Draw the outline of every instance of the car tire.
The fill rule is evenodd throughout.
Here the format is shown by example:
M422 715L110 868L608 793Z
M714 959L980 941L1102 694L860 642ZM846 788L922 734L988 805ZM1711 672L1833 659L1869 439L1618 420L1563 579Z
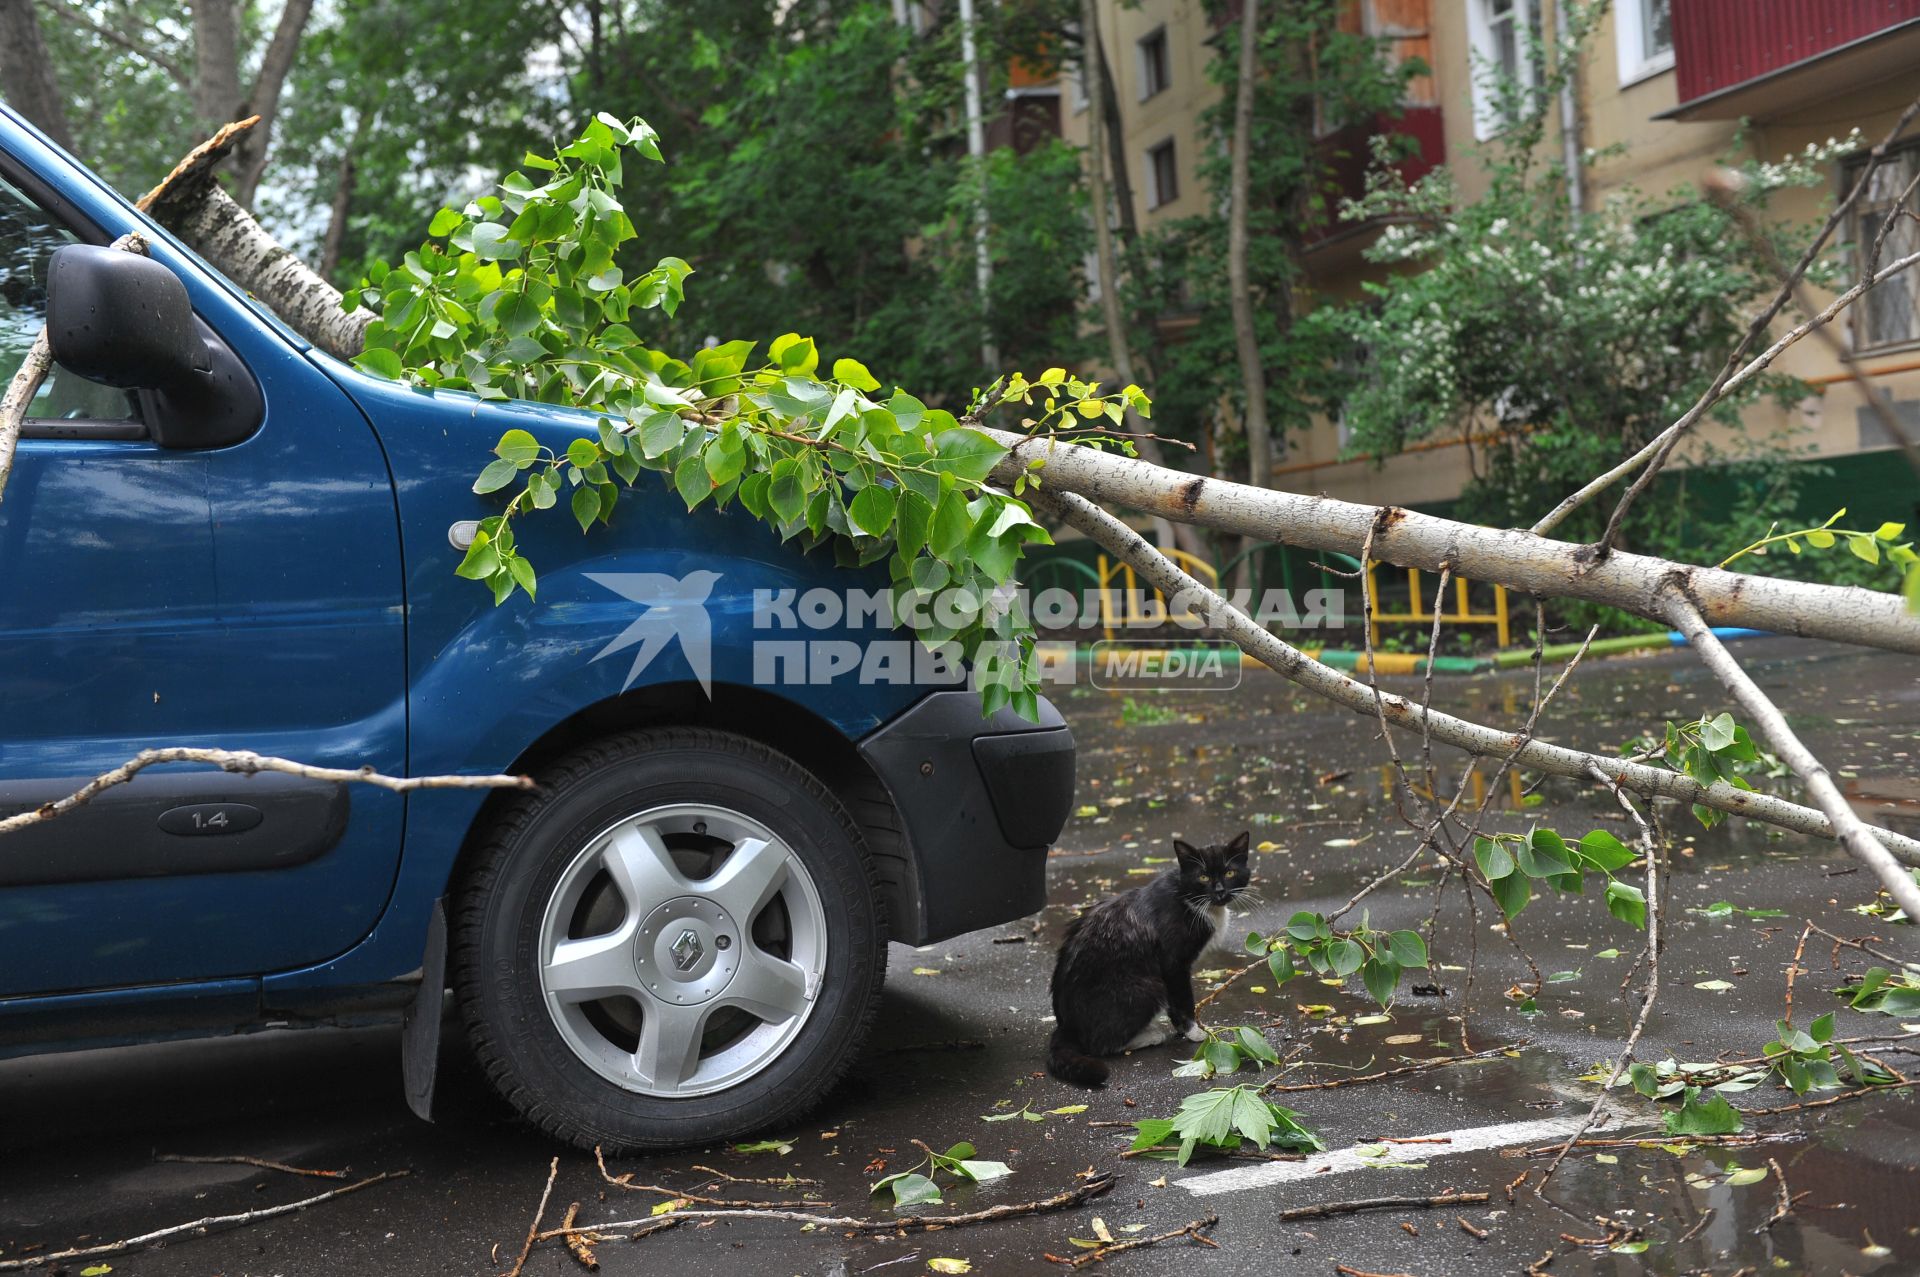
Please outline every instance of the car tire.
M792 1120L819 1102L852 1064L877 1010L886 962L886 934L873 863L857 825L834 793L792 759L740 735L705 729L657 729L603 738L541 770L538 792L514 800L476 846L455 886L451 960L456 995L476 1057L495 1088L533 1125L570 1144L615 1152L690 1146L744 1135Z

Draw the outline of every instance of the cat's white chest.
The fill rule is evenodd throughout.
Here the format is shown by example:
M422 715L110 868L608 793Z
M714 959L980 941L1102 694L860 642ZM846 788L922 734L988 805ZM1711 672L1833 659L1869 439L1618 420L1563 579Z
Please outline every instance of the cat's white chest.
M1224 946L1227 941L1227 932L1232 916L1228 907L1223 905L1212 905L1205 908L1205 914L1212 928L1211 944L1215 946Z

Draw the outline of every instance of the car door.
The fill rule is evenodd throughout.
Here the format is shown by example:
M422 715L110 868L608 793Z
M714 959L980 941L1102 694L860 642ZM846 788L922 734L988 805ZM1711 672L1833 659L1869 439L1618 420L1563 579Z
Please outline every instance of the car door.
M174 246L156 241L150 253L184 280L204 329L260 391L256 422L243 441L219 447L161 446L151 425L152 399L81 382L58 368L36 401L0 505L0 815L37 806L151 746L194 745L247 749L326 766L406 770L404 615L396 503L383 453L364 415L300 350ZM245 976L321 962L368 933L389 896L400 850L404 798L381 790L177 765L151 770L61 817L0 839L0 997ZM133 216L75 170L46 172L60 158L0 120L0 378L10 378L42 320L48 258L74 238L101 244L133 225Z

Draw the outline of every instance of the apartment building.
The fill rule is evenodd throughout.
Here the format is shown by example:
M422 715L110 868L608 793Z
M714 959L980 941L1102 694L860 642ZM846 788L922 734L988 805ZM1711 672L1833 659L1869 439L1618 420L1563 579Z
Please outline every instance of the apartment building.
M1568 103L1550 102L1547 147L1621 151L1588 170L1580 198L1592 204L1629 185L1652 196L1700 180L1736 146L1771 160L1857 128L1876 141L1920 89L1920 0L1614 0L1580 66ZM1557 24L1556 0L1355 0L1346 20L1387 42L1391 57L1423 59L1432 74L1414 81L1402 112L1361 127L1407 133L1418 145L1408 176L1448 162L1466 200L1485 188L1475 151L1503 126L1475 68L1497 64L1524 81L1533 75L1526 31L1550 41ZM1202 0L1100 0L1100 34L1115 80L1136 216L1141 226L1206 210L1212 197L1196 180L1197 161L1208 142L1197 117L1219 94L1205 73L1219 26L1235 19L1236 3L1211 18ZM1795 441L1834 471L1809 498L1913 512L1920 488L1841 358L1822 344L1806 340L1776 365L1813 388L1798 405L1754 404L1748 429L1792 429ZM1361 501L1432 505L1452 499L1468 477L1467 449L1458 441L1432 440L1384 461L1345 458L1338 423L1324 422L1276 450L1275 485ZM1839 330L1846 352L1890 395L1907 430L1920 435L1920 279L1911 272L1879 289ZM1350 296L1375 269L1361 254L1382 228L1346 225L1325 227L1307 251L1313 286L1326 296ZM1840 237L1871 240L1891 199L1920 167L1919 129L1877 177ZM1860 161L1837 162L1824 189L1783 191L1772 214L1802 221L1818 216L1848 186ZM1357 194L1364 179L1365 136L1327 138L1342 188ZM1088 103L1069 78L1059 106L1062 135L1084 143ZM1902 253L1920 248L1920 224L1909 220L1892 232L1889 244Z

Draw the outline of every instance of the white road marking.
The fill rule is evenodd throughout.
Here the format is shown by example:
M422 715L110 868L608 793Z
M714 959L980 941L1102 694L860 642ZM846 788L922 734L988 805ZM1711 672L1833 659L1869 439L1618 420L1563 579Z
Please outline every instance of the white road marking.
M1579 1129L1586 1114L1582 1111L1554 1117L1442 1132L1426 1138L1449 1142L1428 1144L1386 1144L1386 1160L1423 1162L1463 1153L1564 1139ZM1357 1149L1381 1147L1369 1144L1314 1154L1299 1162L1268 1162L1204 1174L1175 1182L1199 1197L1234 1192L1367 1169L1380 1170L1381 1157L1362 1157ZM1607 1127L1609 1114L1603 1112L1592 1130L1597 1132Z

